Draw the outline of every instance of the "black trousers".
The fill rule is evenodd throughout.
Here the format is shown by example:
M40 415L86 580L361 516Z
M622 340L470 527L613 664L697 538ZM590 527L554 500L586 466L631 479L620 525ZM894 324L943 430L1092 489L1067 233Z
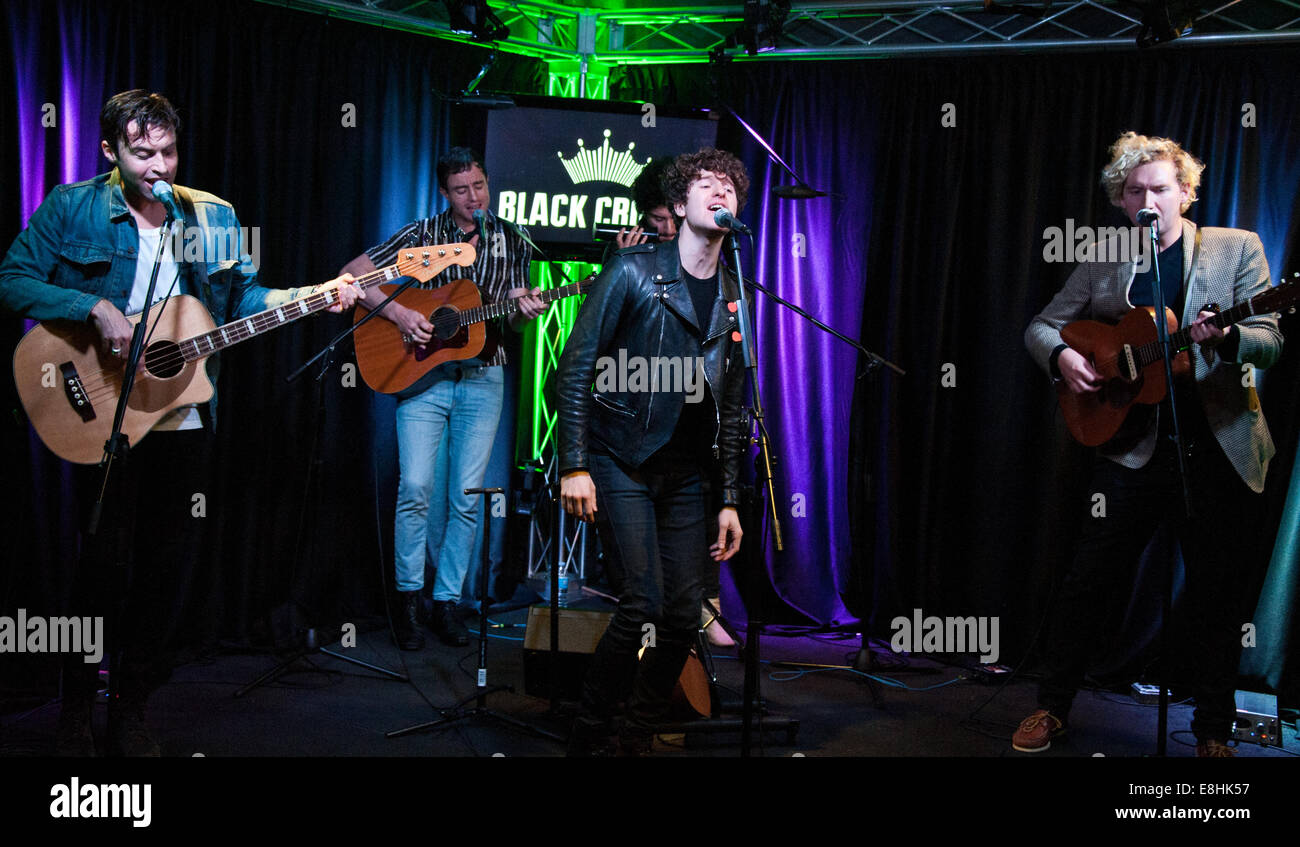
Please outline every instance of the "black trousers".
M107 648L119 655L119 691L124 698L142 699L170 674L170 662L166 650L175 622L182 617L207 523L207 510L216 508L214 492L208 490L211 436L205 429L151 433L132 449L125 463L115 461L95 535L88 532L89 519L104 475L98 466L78 466L73 473L79 518L80 551L68 615L104 617ZM79 653L65 658L64 699L70 702L90 698L97 684L97 666L90 666Z
M1243 624L1246 620L1241 587L1245 580L1240 542L1252 528L1250 517L1258 501L1238 475L1211 434L1197 434L1190 442L1188 467L1193 516L1187 519L1173 441L1162 437L1150 462L1141 469L1128 469L1100 456L1095 460L1083 532L1056 602L1048 632L1046 660L1047 673L1039 689L1038 705L1064 720L1096 647L1117 624L1136 562L1162 522L1169 522L1180 542L1186 571L1182 608L1188 660L1183 674L1197 704L1191 728L1198 739L1229 739L1235 715L1234 693ZM1104 515L1097 515L1096 494L1104 495Z
M613 716L620 702L626 701L626 725L634 732L644 732L666 716L671 697L698 627L708 553L707 483L699 464L683 460L651 460L640 468L630 468L612 457L592 452L590 470L597 489L598 527L620 603L597 649L583 687L583 711L588 718L604 722ZM645 644L645 656L638 662L638 653Z

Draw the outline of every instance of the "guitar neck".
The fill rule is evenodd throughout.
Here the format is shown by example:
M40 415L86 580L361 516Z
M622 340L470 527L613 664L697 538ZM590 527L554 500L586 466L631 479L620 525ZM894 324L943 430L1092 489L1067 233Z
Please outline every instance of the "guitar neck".
M1266 293L1220 312L1206 322L1221 330L1262 311L1271 311L1271 309L1255 309L1256 302L1271 295ZM1158 340L1138 347L1136 351L1140 367L1163 359L1163 350ZM1170 334L1170 341L1176 351L1180 352L1190 347L1192 343L1189 327L1185 327Z
M179 347L186 361L202 358L268 331L284 326L306 316L328 308L340 301L337 289L310 294L279 307L222 325L213 330L179 342ZM365 291L382 284L392 282L410 273L413 267L413 260L408 259L363 275L355 280L355 284Z
M460 322L462 326L485 321L490 319L509 316L518 311L517 298L511 298L500 302L485 304L481 306L463 310L460 314ZM538 296L544 303L548 304L560 299L582 293L582 282L575 282L568 285L553 289L542 291Z

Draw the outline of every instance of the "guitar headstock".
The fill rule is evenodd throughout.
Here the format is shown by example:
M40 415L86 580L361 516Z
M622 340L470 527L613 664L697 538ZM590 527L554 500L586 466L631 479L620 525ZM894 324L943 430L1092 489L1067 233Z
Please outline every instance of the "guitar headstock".
M468 266L476 260L476 252L474 246L467 243L452 243L415 246L401 249L398 253L395 265L401 275L412 277L421 282L426 282L439 274L446 268L453 265Z
M1282 281L1268 291L1252 299L1251 303L1253 312L1257 314L1263 312L1294 312L1297 302L1300 298L1300 290L1294 277L1300 277L1300 272L1296 272L1291 280Z

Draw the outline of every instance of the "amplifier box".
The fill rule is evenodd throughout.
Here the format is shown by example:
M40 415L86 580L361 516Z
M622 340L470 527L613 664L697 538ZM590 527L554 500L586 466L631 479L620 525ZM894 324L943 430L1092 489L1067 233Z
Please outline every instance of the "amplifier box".
M613 612L564 608L559 609L559 650L556 667L552 674L550 647L551 625L551 610L549 606L532 606L529 611L524 642L524 669L525 691L529 696L550 697L552 678L558 686L557 695L560 699L581 700L581 685L591 661L591 657L612 616Z

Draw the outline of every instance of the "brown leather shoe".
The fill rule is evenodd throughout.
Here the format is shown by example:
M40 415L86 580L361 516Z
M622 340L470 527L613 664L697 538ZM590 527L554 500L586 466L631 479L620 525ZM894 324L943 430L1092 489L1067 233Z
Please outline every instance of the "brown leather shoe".
M1051 739L1062 734L1065 730L1065 724L1045 709L1040 709L1022 721L1017 731L1013 734L1012 743L1014 749L1022 752L1033 753L1045 751L1051 747Z
M1224 758L1229 758L1236 757L1236 751L1225 743L1215 739L1207 739L1197 742L1196 757Z

